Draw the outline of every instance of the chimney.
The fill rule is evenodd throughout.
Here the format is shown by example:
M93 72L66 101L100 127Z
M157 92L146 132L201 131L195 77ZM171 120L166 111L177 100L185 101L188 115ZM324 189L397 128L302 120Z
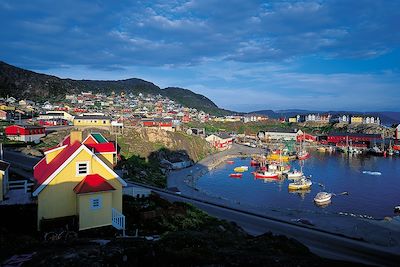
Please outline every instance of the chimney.
M76 142L82 143L80 142L84 141L82 139L82 133L83 135L82 131L78 130L72 130L70 134L70 143L71 145L75 143Z

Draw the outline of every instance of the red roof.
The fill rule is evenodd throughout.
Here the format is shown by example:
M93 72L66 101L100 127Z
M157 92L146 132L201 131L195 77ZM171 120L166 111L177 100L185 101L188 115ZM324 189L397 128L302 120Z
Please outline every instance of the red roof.
M74 144L66 147L49 163L46 162L45 157L34 167L34 177L37 182L38 187L40 185L51 175L73 154L81 145L79 142L75 142Z
M69 135L65 137L61 143L61 145L69 145L70 143L70 135Z
M84 140L84 144L87 145L92 144L96 144L98 143L95 138L91 135L90 135L87 137L88 138Z
M95 152L96 153L115 152L116 152L116 150L114 144L110 142L106 142L108 143L90 144L85 144L88 148L92 150L92 148Z
M107 180L101 176L97 174L90 174L85 177L81 182L77 184L73 190L77 194L89 193L106 191L115 190L115 188L107 182Z

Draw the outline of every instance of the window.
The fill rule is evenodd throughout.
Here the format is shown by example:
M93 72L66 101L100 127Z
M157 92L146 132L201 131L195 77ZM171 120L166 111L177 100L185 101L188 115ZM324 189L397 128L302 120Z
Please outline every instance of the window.
M98 197L90 198L90 208L94 210L99 209L101 209L102 205L101 197L99 195Z
M89 169L88 167L89 163L87 162L77 162L76 166L76 170L77 176L87 175L88 173L88 169Z
M106 124L106 122L107 121L103 120L103 124Z

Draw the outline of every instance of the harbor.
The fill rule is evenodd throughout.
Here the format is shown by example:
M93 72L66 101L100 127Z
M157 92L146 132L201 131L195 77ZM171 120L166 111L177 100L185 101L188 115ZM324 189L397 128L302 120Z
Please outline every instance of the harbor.
M399 157L378 157L370 155L355 155L338 152L321 152L316 149L311 149L309 158L303 161L293 160L288 163L292 169L301 170L313 182L309 188L298 190L290 190L288 185L297 179L287 179L287 174L271 179L264 179L255 177L256 166L252 166L252 157L246 156L225 158L217 166L207 167L219 154L212 156L213 160L205 159L192 167L171 173L168 179L169 186L176 186L182 195L203 199L216 204L232 207L261 214L354 238L359 238L371 243L398 249L400 242L400 219L394 208L398 205L397 196L400 189L400 182L397 178L396 173L400 173ZM331 200L327 203L317 204L315 200L319 192L326 192L331 194ZM256 149L235 144L231 151L220 152L226 154L237 154L237 150L244 149ZM240 168L245 166L249 168L240 173L240 177L232 177L235 168Z

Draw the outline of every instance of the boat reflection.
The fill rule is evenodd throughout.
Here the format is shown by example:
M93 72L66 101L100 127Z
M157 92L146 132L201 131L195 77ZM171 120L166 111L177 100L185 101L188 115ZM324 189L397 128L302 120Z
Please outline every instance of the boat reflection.
M331 203L331 200L329 200L325 202L319 202L319 203L314 201L314 205L320 208L324 208L328 207Z
M293 189L288 189L288 192L291 194L297 194L301 199L305 199L306 195L310 193L311 191L311 189L309 188L307 189L301 189L297 190Z

